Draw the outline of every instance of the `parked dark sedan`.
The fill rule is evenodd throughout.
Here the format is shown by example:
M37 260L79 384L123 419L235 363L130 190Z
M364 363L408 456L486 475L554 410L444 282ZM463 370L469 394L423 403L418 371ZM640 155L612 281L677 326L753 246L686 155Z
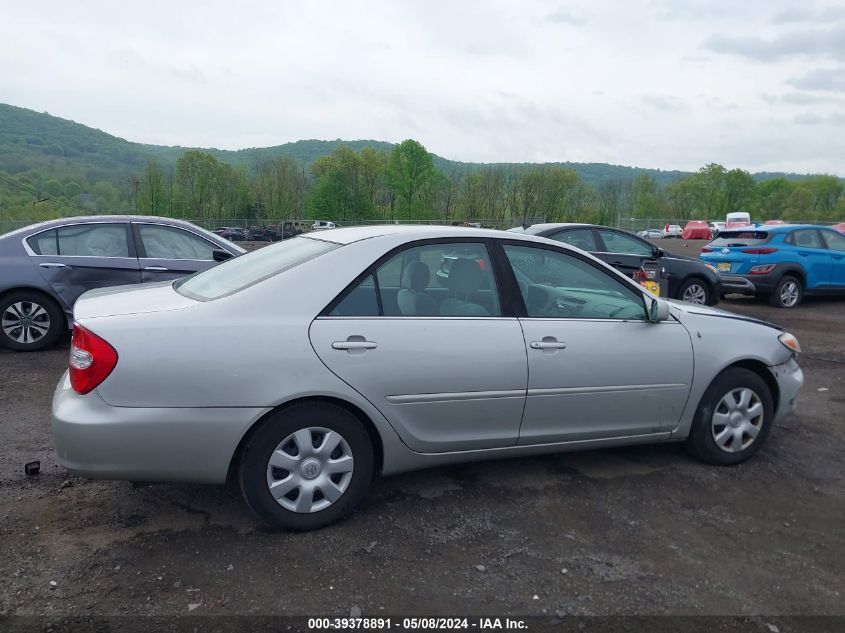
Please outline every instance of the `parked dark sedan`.
M42 349L54 343L72 322L72 309L77 298L86 291L96 288L176 279L212 267L218 262L245 253L243 249L227 240L187 222L159 217L117 215L66 218L35 224L0 236L0 346L25 351Z
M714 268L697 260L667 253L655 245L628 232L608 227L586 224L550 223L509 229L514 232L522 232L548 238L568 244L589 252L627 275L632 276L642 269L647 262L657 262L657 269L665 274L668 286L668 297L698 304L711 305L718 303L722 289L721 279Z

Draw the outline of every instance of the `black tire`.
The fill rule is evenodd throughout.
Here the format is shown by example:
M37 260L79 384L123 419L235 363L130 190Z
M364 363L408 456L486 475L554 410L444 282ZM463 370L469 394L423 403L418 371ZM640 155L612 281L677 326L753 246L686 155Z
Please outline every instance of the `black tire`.
M245 446L241 455L239 474L241 491L249 507L265 522L273 527L296 531L313 530L332 524L349 515L364 497L373 475L373 447L368 433L359 420L346 409L330 403L303 403L286 408L267 417ZM301 429L324 428L340 435L345 444L338 446L342 453L348 450L353 460L351 477L341 495L327 507L311 512L300 512L284 507L282 503L295 504L306 485L312 485L305 478L301 452L297 450L302 471L295 474L305 485L291 492L294 498L282 497L278 502L271 493L268 482L269 459L285 439ZM314 480L317 492L311 492L311 499L317 504L330 501L318 487L321 480ZM271 472L281 482L291 475L290 471L274 468ZM310 435L311 439L320 442L320 433ZM322 478L324 473L318 469L318 476Z
M793 308L800 304L803 298L804 291L802 282L797 277L787 274L780 279L769 297L769 302L771 306L782 308ZM791 288L792 292L788 292Z
M683 301L687 301L694 304L703 305L710 305L712 301L713 295L712 291L707 282L697 277L692 277L681 284L678 290L676 298ZM697 297L703 297L702 301L691 301L684 296L688 293L693 294Z
M774 413L773 397L767 384L758 374L745 368L733 367L725 370L714 379L702 398L697 409L689 435L685 443L687 450L704 462L719 465L730 465L744 462L756 453L763 445L770 431ZM726 424L722 427L714 425L714 416L719 410L723 398L740 389L751 390L757 397L762 407L762 416L757 433L746 447L742 444L724 449L716 442L717 428L723 428L734 436L732 425Z
M67 329L67 320L63 311L53 299L41 292L29 290L11 291L0 299L0 346L17 351L37 351L53 346ZM17 316L23 316L18 322L27 323L26 319L31 319L29 328L24 325L17 329L9 321Z

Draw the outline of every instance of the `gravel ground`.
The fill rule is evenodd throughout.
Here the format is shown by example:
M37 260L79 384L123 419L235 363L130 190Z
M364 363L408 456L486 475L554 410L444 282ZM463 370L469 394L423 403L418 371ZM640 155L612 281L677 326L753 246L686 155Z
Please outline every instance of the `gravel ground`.
M776 310L751 298L729 298L721 307L776 322L796 334L807 352L800 361L807 377L798 412L774 429L765 448L749 463L728 469L701 465L675 445L606 450L442 468L378 480L356 515L338 525L308 534L275 533L259 524L236 493L221 486L161 485L137 488L126 482L89 481L68 475L56 462L51 445L49 410L52 390L66 366L68 340L57 349L35 354L0 353L0 615L237 614L347 615L360 609L364 615L415 613L588 614L845 615L842 580L845 575L845 488L843 484L845 342L843 301L812 300L792 311ZM23 463L40 459L41 475L25 477ZM672 241L664 247L695 253L698 245Z

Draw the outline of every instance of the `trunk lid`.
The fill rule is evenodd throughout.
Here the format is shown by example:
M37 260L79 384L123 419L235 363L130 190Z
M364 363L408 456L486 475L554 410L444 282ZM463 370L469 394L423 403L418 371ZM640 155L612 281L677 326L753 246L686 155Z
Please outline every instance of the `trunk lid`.
M197 304L197 301L179 294L172 287L172 281L110 287L97 289L86 292L74 304L74 319L84 319L108 316L148 313L183 309Z

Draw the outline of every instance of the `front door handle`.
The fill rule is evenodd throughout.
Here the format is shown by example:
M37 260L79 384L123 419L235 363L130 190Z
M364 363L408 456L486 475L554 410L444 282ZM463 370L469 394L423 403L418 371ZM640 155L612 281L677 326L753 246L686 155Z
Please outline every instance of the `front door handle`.
M560 349L564 349L568 346L566 343L558 341L555 337L546 336L540 341L533 341L529 344L531 349L541 350L545 353L552 353L556 350Z
M169 270L168 268L160 266L147 266L143 268L146 271L151 271L164 272Z
M47 262L39 264L40 267L47 268L68 268L70 267L63 263L53 262Z

